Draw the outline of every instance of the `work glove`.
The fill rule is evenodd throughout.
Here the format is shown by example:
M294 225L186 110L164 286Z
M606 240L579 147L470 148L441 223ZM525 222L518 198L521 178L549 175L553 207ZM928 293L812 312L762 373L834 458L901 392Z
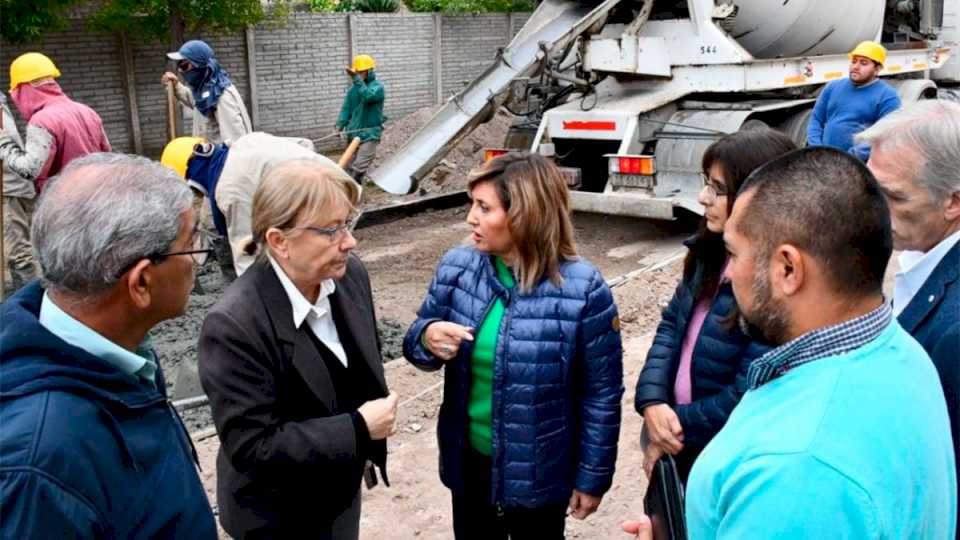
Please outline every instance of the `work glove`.
M0 132L0 160L6 157L7 151L8 153L7 147L13 147L22 149L13 137L12 135L5 132Z

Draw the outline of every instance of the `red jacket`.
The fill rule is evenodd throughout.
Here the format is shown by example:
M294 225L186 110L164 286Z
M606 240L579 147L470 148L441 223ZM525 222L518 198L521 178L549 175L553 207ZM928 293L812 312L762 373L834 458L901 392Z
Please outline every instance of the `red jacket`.
M97 152L109 152L111 148L99 116L94 110L67 97L55 81L40 85L22 84L11 93L14 102L23 116L28 122L26 152L31 151L31 128L35 126L44 129L53 138L46 159L38 171L35 164L23 173L25 177L34 177L39 192L47 178L57 175L71 160L87 154Z

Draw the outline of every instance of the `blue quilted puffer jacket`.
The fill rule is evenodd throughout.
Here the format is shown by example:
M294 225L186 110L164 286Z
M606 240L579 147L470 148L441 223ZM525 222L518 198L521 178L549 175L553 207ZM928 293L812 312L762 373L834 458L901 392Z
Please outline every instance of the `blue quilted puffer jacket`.
M752 361L768 351L769 347L749 338L736 325L728 330L725 320L737 305L729 280L721 283L694 346L691 366L692 404L676 405L673 390L679 366L682 345L696 302L692 285L700 280L703 266L698 264L691 279L680 282L668 306L663 310L662 317L636 386L635 409L642 414L647 406L663 403L673 406L684 432L684 446L693 449L703 448L719 431L747 389L746 373ZM694 238L684 242L688 248L695 251L699 248Z
M621 415L622 379L622 350L617 311L610 291L599 271L583 259L561 263L562 283L558 287L545 278L531 291L509 290L498 281L492 258L472 248L458 247L444 255L416 319L408 331L404 343L405 358L424 370L437 370L445 364L422 346L421 335L430 323L443 320L478 329L497 297L502 299L506 308L497 341L493 386L491 503L511 507L535 508L568 501L573 489L599 496L609 490L614 472ZM464 341L456 358L446 364L444 395L438 422L441 481L457 495L463 495L461 456L469 441L467 434L472 344Z

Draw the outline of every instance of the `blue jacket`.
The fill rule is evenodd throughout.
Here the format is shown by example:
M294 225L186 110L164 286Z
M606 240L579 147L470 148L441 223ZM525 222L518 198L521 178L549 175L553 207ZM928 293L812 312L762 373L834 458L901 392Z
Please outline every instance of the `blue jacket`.
M923 347L930 356L938 372L945 396L951 425L953 445L957 460L957 475L960 480L960 242L947 253L924 284L898 317L898 321Z
M90 538L105 539L216 539L214 518L194 464L194 453L182 423L167 403L161 371L156 372L159 390L146 388L104 361L70 345L45 329L38 320L43 291L36 280L0 306L0 427L0 539Z
M562 284L558 287L545 278L531 292L505 288L497 278L491 258L472 248L458 247L447 253L440 263L426 297L404 341L404 357L424 370L437 370L444 364L421 345L421 335L428 324L441 320L478 328L497 297L503 299L506 309L497 342L493 385L491 502L510 507L539 507L566 502L573 489L600 496L610 488L615 466L621 413L622 381L622 350L616 306L601 274L583 259L561 263ZM461 456L467 442L467 403L469 398L471 345L465 341L456 359L446 363L444 398L438 421L441 480L457 495L463 495Z
M635 409L642 414L644 407L663 403L671 405L677 414L684 431L684 445L694 448L703 448L722 427L747 388L746 373L751 362L766 352L768 347L751 340L739 328L727 329L724 321L736 305L730 282L721 283L694 348L691 367L692 403L676 407L673 392L679 365L682 345L695 304L693 286L700 278L703 265L698 265L690 279L679 284L669 304L663 311L661 320L636 386ZM685 243L691 249L697 249L692 240Z
M887 83L879 79L865 86L857 86L847 78L829 83L817 98L808 126L808 145L833 147L852 154L865 162L869 157L869 148L862 145L854 145L853 139L854 135L868 128L885 116L901 106L901 101L895 90Z

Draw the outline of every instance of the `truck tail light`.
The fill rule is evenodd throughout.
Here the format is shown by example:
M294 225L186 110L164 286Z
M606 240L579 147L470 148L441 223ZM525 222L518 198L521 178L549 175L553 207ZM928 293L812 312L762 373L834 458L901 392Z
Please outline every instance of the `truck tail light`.
M506 154L511 150L500 148L492 148L488 149L484 149L484 157L483 161L486 162L491 160L502 155Z
M628 175L635 175L652 176L655 174L654 157L649 155L620 155L618 156L611 156L610 161L610 171L616 173Z

